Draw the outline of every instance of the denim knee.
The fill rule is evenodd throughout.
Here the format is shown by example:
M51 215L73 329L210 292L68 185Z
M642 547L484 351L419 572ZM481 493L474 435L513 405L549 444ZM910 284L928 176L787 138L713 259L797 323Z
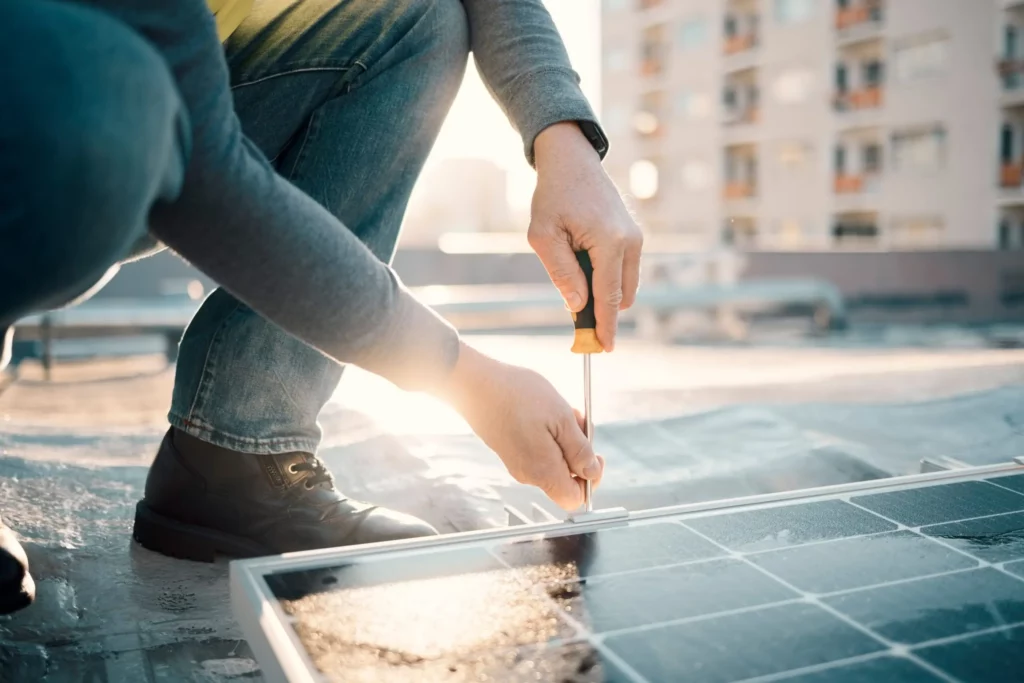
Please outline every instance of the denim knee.
M0 318L12 319L29 312L62 305L88 291L146 234L148 210L157 199L173 199L180 190L187 156L188 126L172 77L163 59L140 36L105 14L62 3L16 4L7 30L0 30L0 42L6 40L24 69L3 73L2 84L8 106L0 115L4 151L0 174L6 181L0 191L0 204L14 209L0 216Z

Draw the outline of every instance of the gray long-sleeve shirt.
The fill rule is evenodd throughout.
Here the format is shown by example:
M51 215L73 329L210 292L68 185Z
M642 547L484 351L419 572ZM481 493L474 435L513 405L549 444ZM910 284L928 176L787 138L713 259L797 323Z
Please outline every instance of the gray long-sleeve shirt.
M259 150L242 133L229 90L229 76L212 16L203 0L83 0L117 16L148 38L165 57L174 75L191 123L191 156L182 193L175 202L154 207L150 227L153 234L266 318L337 360L354 363L409 389L427 388L446 376L458 356L457 332L406 290L392 269L378 259L331 214L275 172ZM463 0L470 26L470 46L485 82L522 137L531 162L534 137L549 124L568 120L595 121L553 22L540 0Z

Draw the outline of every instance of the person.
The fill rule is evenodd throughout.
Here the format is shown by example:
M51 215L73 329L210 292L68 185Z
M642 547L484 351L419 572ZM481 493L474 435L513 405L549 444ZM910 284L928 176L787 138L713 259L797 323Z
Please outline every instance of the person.
M109 278L117 264L168 246L222 286L205 300L181 338L169 422L135 513L134 538L150 549L175 557L212 561L216 555L249 556L421 536L437 532L417 518L345 498L316 454L321 435L317 417L349 362L380 375L404 389L428 392L452 404L519 482L535 485L566 510L581 505L585 478L599 484L605 464L587 442L579 416L539 374L489 358L463 341L451 327L409 293L389 266L410 192L461 82L470 51L486 84L523 140L525 156L537 171L528 238L570 310L581 310L589 293L573 251L587 249L593 262L597 336L606 351L614 350L619 311L630 306L637 290L642 237L601 163L608 145L550 16L540 0L255 0L179 0L17 0L0 4L0 194L0 335L9 345L14 323L24 315L82 300ZM23 605L32 593L26 560L8 529L1 536L0 609Z

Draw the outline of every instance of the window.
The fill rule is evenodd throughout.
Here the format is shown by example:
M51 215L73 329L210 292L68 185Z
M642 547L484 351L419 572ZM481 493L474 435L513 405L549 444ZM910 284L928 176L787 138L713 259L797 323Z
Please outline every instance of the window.
M736 36L737 32L737 21L735 16L730 15L726 17L724 24L724 32L726 37L729 38Z
M848 76L846 64L841 63L836 66L835 78L836 82L836 90L840 93L845 93L848 89Z
M878 229L873 219L851 217L838 219L834 225L832 231L834 240L838 243L847 242L853 242L863 244L877 242L878 234Z
M644 30L641 42L641 68L643 75L655 75L664 72L668 49L665 40L665 27L663 24L650 27Z
M939 168L944 163L945 151L945 131L941 128L934 128L899 132L893 134L893 160L895 168L899 170L931 170Z
M941 75L946 69L948 57L948 38L944 36L920 39L895 47L895 66L897 80L901 82L911 82Z
M780 23L797 23L805 20L811 16L816 0L775 0L774 4L776 20Z
M868 62L863 65L863 74L864 82L866 87L875 87L881 85L883 78L883 73L884 67L881 61L876 60Z
M1013 156L1013 128L1008 124L1004 124L1001 131L1000 152L1000 156L1003 163L1007 164L1011 163Z
M1004 40L1004 52L1005 58L1011 60L1016 58L1017 50L1017 30L1015 26L1009 25L1005 27Z
M834 158L834 166L836 175L844 175L846 167L846 152L845 148L841 146L837 146L835 149Z
M875 143L867 143L862 148L862 165L864 173L877 173L881 171L882 163L882 150L880 145Z
M747 86L747 102L748 108L756 108L759 104L759 87L755 84L751 84Z
M1003 219L1000 223L998 236L999 244L999 248L1005 250L1011 248L1011 227L1009 222L1007 219Z
M731 110L735 108L737 103L737 96L736 89L732 86L727 86L724 91L723 96L723 104L727 110Z
M682 23L679 34L679 43L682 50L692 50L702 47L708 39L707 22L703 17L688 19Z
M662 4L663 0L637 0L636 4L638 9L643 10L649 9L657 6Z

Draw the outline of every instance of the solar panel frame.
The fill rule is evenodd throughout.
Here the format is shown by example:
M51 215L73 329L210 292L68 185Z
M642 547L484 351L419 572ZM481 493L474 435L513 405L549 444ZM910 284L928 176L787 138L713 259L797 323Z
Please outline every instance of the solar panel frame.
M230 567L233 610L268 680L316 683L326 680L309 655L265 577L279 573L335 567L354 561L381 560L437 553L459 547L488 547L500 542L535 540L662 521L684 522L729 512L761 510L820 501L841 500L950 483L983 480L1002 475L1024 474L1024 462L955 470L720 501L631 512L627 520L599 521L581 524L567 521L467 532L438 537L381 543L356 547L318 550L232 562ZM886 639L839 612L815 600L815 596L792 586L788 587L843 621L887 646L849 662L888 656L897 650L931 673L940 675L940 680L953 680L903 647ZM636 671L603 644L604 636L582 627L581 632L603 654L637 680L643 680ZM826 662L758 676L751 680L781 680L789 676L830 669L836 662ZM763 551L737 551L717 543L724 551L718 558L738 558L756 569L758 564L745 558ZM913 532L976 560L981 568L992 564L918 530ZM792 545L793 549L836 540L826 540ZM859 506L852 504L882 519L889 519L878 512ZM897 530L916 529L890 520ZM777 575L760 569L783 585L789 585ZM842 593L885 587L883 583ZM968 631L953 639L973 637L979 634ZM711 613L694 619L715 618L724 613ZM1016 489L995 484L1002 493ZM854 534L846 539L862 538L873 534ZM763 608L786 603L770 603L757 606ZM1006 575L1021 578L1017 573L1007 570ZM1013 623L1002 626L1010 629L1020 624ZM704 562L698 558L684 563Z

